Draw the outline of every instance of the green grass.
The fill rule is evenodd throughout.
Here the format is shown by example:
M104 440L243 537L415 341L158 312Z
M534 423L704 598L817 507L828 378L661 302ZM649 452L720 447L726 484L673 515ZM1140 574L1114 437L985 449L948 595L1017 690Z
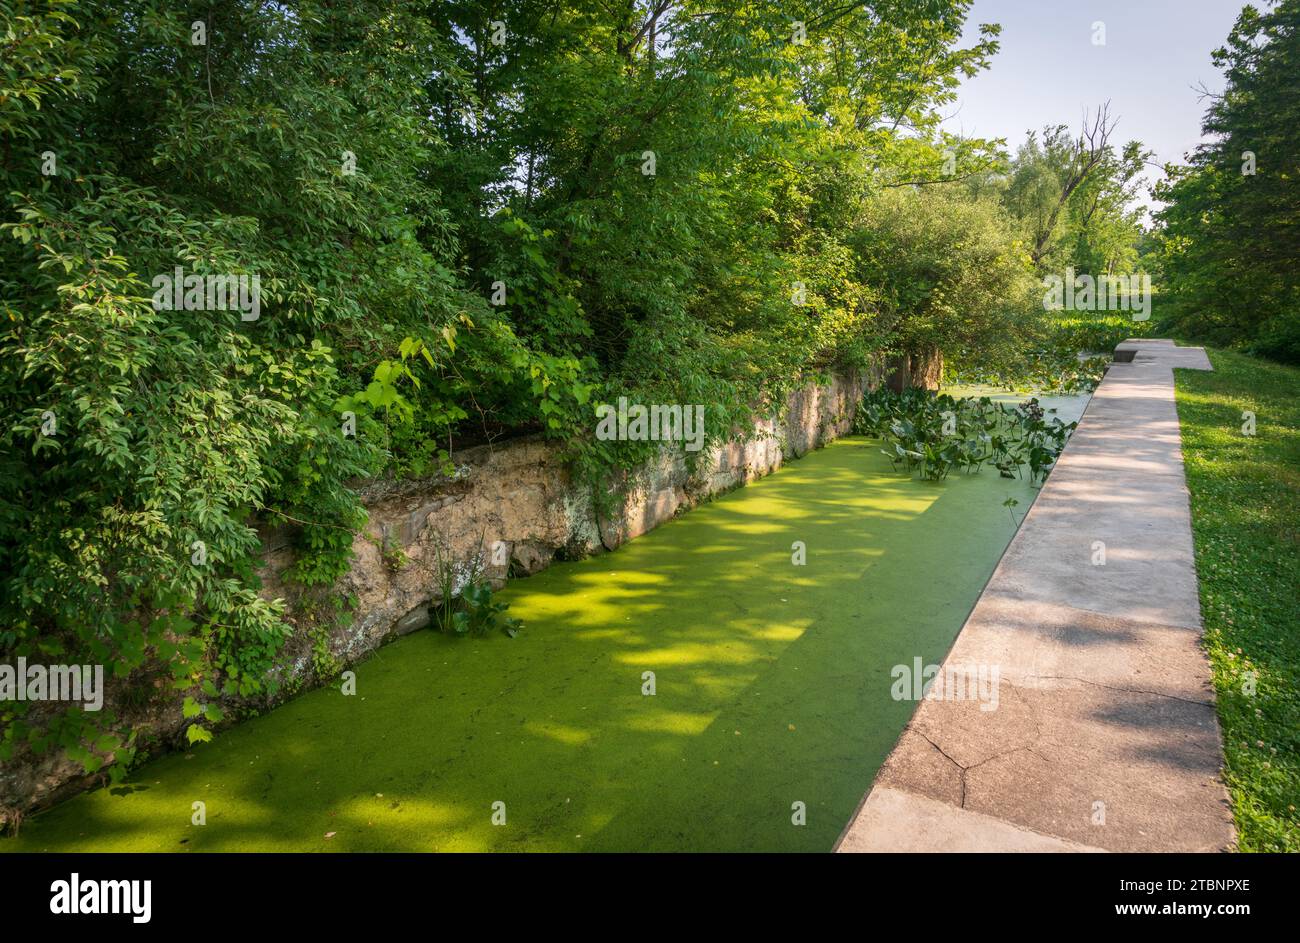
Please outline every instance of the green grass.
M1300 371L1238 354L1210 350L1214 372L1176 371L1177 400L1192 512L1206 646L1212 664L1225 743L1227 784L1232 797L1242 851L1300 851L1300 614ZM1243 410L1255 412L1258 432L1253 438L1242 433Z
M357 668L357 696L326 688L310 692L187 753L167 756L137 771L126 789L98 790L27 820L19 837L0 841L0 850L337 850L829 850L916 706L889 697L893 665L941 661L1014 531L1003 501L1014 496L1026 510L1035 494L1027 485L988 473L927 484L893 472L874 441L848 438L807 456L775 474L678 518L608 555L561 565L512 584L500 596L525 623L519 638L455 639L424 631L383 648ZM806 542L807 565L791 565L792 542ZM207 825L190 824L195 801L206 802ZM807 825L791 824L794 802L806 803ZM645 671L656 672L657 694L641 694ZM494 802L505 802L506 825L491 824Z

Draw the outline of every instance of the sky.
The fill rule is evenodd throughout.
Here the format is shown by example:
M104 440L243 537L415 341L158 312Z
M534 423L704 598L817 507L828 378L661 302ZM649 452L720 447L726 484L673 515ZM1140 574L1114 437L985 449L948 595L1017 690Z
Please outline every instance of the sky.
M977 40L979 23L1001 23L1000 50L992 59L990 68L962 84L957 102L945 108L945 131L986 138L1004 137L1012 153L1030 129L1064 123L1078 129L1084 108L1094 109L1108 99L1119 123L1111 139L1119 146L1135 137L1156 154L1153 163L1178 162L1203 139L1199 125L1208 102L1201 99L1200 85L1216 93L1223 89L1224 78L1211 62L1211 51L1223 45L1244 2L1234 0L975 0L967 19L966 44ZM1105 45L1094 45L1094 22L1105 24ZM1152 167L1147 180L1161 176ZM1157 206L1148 196L1141 202Z

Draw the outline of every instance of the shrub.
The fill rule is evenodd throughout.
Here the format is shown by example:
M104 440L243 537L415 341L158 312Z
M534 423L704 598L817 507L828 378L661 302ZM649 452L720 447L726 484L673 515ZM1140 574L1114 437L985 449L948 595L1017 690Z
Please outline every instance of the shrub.
M988 397L955 399L948 395L913 389L899 393L881 388L865 395L854 419L853 432L883 439L885 447L881 452L895 464L928 480L942 480L953 469L976 474L986 463L995 466L1002 477L1019 477L1024 468L1032 484L1043 482L1077 424L1048 418L1035 398L1011 408Z

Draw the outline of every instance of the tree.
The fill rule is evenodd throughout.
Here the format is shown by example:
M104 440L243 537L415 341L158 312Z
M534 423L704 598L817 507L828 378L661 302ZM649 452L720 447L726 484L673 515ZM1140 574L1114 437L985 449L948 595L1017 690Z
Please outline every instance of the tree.
M1243 346L1255 352L1290 362L1300 362L1300 142L1300 96L1296 96L1296 77L1300 72L1300 1L1284 0L1265 13L1249 5L1240 14L1225 46L1212 53L1215 64L1224 70L1227 82L1223 95L1212 96L1202 127L1214 140L1197 148L1187 166L1167 168L1168 177L1155 192L1167 205L1160 213L1159 257L1168 297L1164 320L1173 330L1218 344Z
M1041 142L1033 131L1017 154L1005 196L1008 207L1026 224L1031 243L1031 256L1035 265L1040 264L1054 247L1060 235L1060 223L1077 191L1101 172L1115 167L1109 139L1115 125L1107 103L1097 109L1092 118L1085 111L1080 132L1075 137L1069 134L1064 124L1044 129ZM1093 191L1097 195L1104 190L1104 184L1094 184Z
M960 191L940 192L927 188L887 190L864 206L850 237L856 263L855 274L866 283L879 287L879 305L890 348L900 354L900 365L906 365L910 385L933 386L941 374L944 359L956 357L969 363L975 351L990 351L1022 340L1035 295L1030 255L999 206L993 200L961 198Z

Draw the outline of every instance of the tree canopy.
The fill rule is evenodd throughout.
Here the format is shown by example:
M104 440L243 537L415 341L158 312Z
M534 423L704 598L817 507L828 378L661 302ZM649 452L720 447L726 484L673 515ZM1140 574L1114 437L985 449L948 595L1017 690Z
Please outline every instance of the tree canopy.
M1211 97L1202 128L1212 139L1196 149L1187 165L1169 167L1169 179L1157 188L1157 196L1169 204L1159 214L1159 260L1170 301L1167 321L1177 332L1225 346L1238 345L1283 361L1300 362L1300 94L1300 2L1285 0L1262 11L1252 5L1244 8L1224 46L1214 51L1213 62L1225 72L1227 83L1223 94Z

